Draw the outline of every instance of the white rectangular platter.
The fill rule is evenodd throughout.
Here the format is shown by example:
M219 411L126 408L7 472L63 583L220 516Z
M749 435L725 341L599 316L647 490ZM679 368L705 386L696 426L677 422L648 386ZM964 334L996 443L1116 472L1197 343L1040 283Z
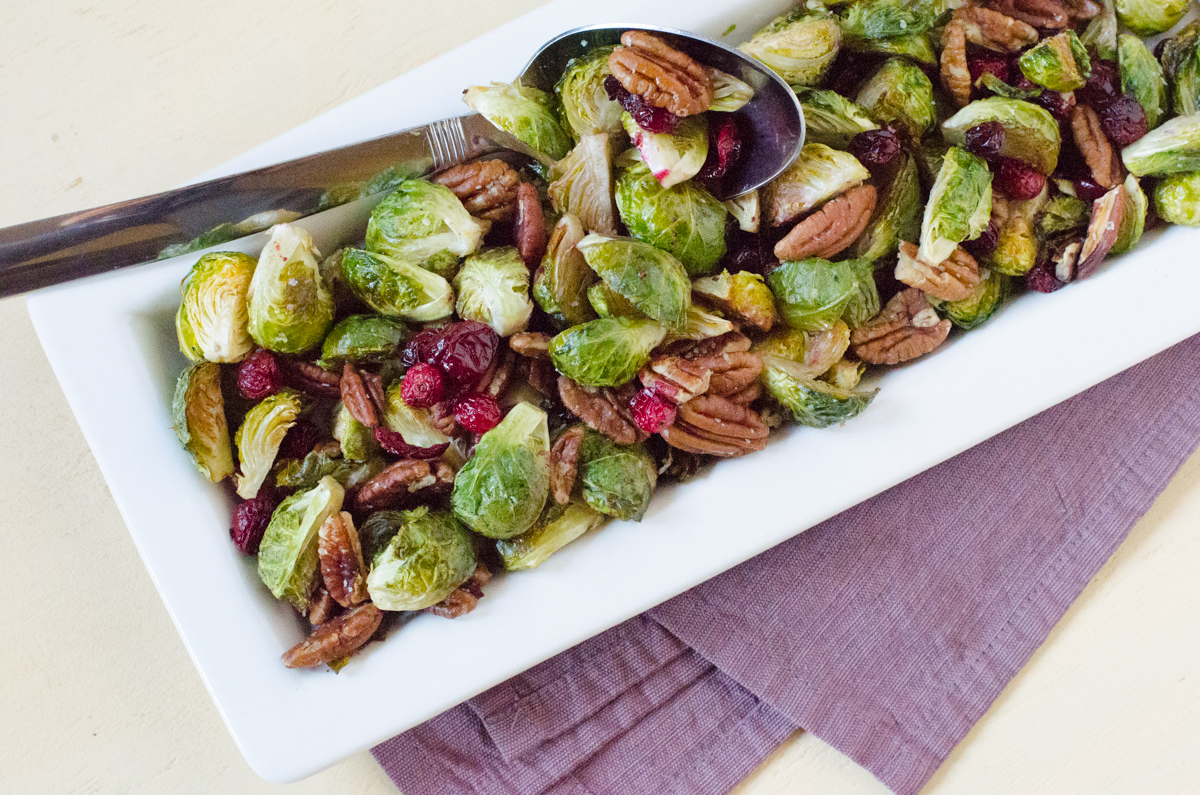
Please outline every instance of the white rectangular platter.
M157 588L223 718L249 763L264 778L279 782L298 779L394 735L858 503L1200 331L1195 297L1200 294L1200 233L1174 228L1111 263L1093 277L1052 295L1030 294L1011 304L983 327L954 340L933 356L884 375L879 396L866 413L844 427L783 433L762 453L720 464L698 481L660 491L642 524L614 523L570 546L535 571L499 579L475 612L454 622L423 615L362 654L340 673L286 670L278 657L305 633L290 609L274 602L258 581L252 559L242 558L229 541L229 503L220 489L204 484L174 438L169 404L176 376L186 364L176 349L173 321L180 281L196 255L136 268L32 294L27 302L40 339ZM541 42L569 28L592 23L656 23L720 36L736 22L726 41L739 42L788 5L780 0L557 0L229 162L205 177L276 162L463 112L462 88L494 79L511 79ZM362 226L368 208L352 205L303 222L327 252ZM262 235L227 246L257 254ZM337 733L313 733L313 723L339 726Z

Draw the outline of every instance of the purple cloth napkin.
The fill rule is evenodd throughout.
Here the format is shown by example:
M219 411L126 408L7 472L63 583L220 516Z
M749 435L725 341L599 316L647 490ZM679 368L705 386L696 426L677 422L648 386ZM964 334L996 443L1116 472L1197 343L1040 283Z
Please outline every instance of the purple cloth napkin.
M796 728L801 726L850 756L900 795L917 792L1030 656L1197 445L1200 431L1200 339L1195 337L840 515L647 613L606 632L375 748L373 754L405 795L598 794L716 795L732 788Z

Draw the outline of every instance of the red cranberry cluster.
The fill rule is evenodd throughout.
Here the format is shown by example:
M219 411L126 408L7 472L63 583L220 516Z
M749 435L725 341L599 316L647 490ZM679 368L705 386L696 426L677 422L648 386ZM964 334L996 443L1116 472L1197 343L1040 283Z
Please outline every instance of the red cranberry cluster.
M502 412L496 398L479 390L484 389L496 365L500 338L488 325L475 321L458 321L438 329L419 332L405 347L401 359L409 368L404 377L401 388L404 401L414 408L429 408L447 399L451 400L455 419L461 426L477 434L484 433L497 425L502 418Z

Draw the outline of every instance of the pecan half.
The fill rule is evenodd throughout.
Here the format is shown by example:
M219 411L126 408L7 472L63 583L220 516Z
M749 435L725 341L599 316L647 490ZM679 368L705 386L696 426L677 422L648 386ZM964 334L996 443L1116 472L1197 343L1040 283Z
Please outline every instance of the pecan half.
M490 581L491 573L483 563L478 563L475 570L469 579L442 601L425 609L425 611L441 617L453 619L471 612L477 605L479 600L483 595L482 587Z
M283 369L284 379L287 384L307 394L317 397L340 397L340 376L336 373L328 371L311 362L297 359L284 359L285 365Z
M364 563L359 538L351 516L347 511L330 516L320 527L318 533L318 551L321 575L325 588L331 597L340 605L349 608L368 599L365 580L366 567Z
M540 332L518 332L509 337L509 347L515 352L524 357L535 358L547 355L551 339L550 335Z
M550 471L550 490L555 501L563 506L569 502L577 474L580 447L585 437L585 429L581 426L575 426L562 434L555 442L550 451L549 457Z
M1073 21L1091 20L1101 12L1101 6L1093 0L1065 0L1066 11Z
M309 636L282 655L283 664L288 668L313 667L349 655L367 642L382 622L382 611L369 601L319 626Z
M392 464L362 486L356 497L356 508L367 510L404 506L418 502L427 502L442 496L448 486L453 483L453 470L442 461L433 462L411 459L403 459Z
M822 208L800 222L774 246L774 255L782 261L812 257L831 258L850 246L863 232L875 207L877 196L876 189L870 185L861 185L825 203Z
M870 364L892 365L918 357L932 351L945 341L951 328L951 322L938 316L929 304L924 293L915 288L908 288L895 295L878 315L851 333L851 346L858 358Z
M740 390L727 395L725 395L729 400L740 405L748 405L759 398L762 393L762 384L756 380Z
M895 271L896 280L946 301L956 301L968 298L981 279L978 265L974 258L959 246L948 259L935 265L927 263L917 257L918 245L903 240L899 247L899 256Z
M521 183L517 189L516 196L517 216L514 233L516 247L527 267L533 268L539 264L546 250L548 235L543 209L536 188L529 183Z
M1124 178L1122 162L1102 129L1100 119L1096 111L1087 105L1077 104L1071 111L1071 127L1074 139L1086 162L1097 184L1109 189L1113 188L1120 184Z
M680 406L675 423L661 432L662 438L671 446L689 452L725 457L734 457L764 449L770 430L758 414L747 407L720 396L703 395Z
M1123 185L1118 185L1093 203L1092 215L1084 242L1081 248L1075 274L1076 278L1085 278L1094 272L1117 241L1127 202L1127 194Z
M310 624L316 626L324 623L334 617L341 609L325 587L321 584L310 599L308 617Z
M681 340L668 344L663 350L666 354L681 356L688 359L696 359L702 357L719 355L725 353L741 352L748 351L752 344L750 339L742 333L735 331L731 331L714 337L710 337L698 340Z
M731 351L709 356L697 357L694 362L712 372L707 394L722 396L731 396L754 385L763 369L762 359L756 354L745 351Z
M494 221L504 221L512 218L517 208L518 187L521 183L518 174L503 160L479 160L452 167L433 178L434 181L447 187L462 201L464 206L471 215Z
M940 74L943 85L959 107L965 107L970 100L972 82L966 55L966 25L962 19L955 18L946 26L943 37L943 47L940 64Z
M596 388L582 386L563 375L558 378L559 396L567 410L594 430L621 444L632 444L647 439L648 435L638 427L632 418L629 407L629 401L637 390L629 384L619 388L604 387Z
M968 5L957 10L953 16L964 23L964 31L967 41L992 50L1004 52L1017 52L1038 42L1039 38L1037 30L1029 24L997 11L984 7Z
M713 99L713 87L705 69L691 57L667 45L662 39L642 31L626 31L621 38L622 46L617 47L609 57L609 67L614 76L630 94L639 95L650 104L663 108L680 117L701 113L707 110Z
M678 405L706 392L709 388L712 375L711 370L696 361L677 356L657 356L641 370L638 377L644 387L651 390L664 399Z
M359 374L371 397L379 414L385 413L386 405L386 398L381 376L378 374L367 371L360 371Z
M342 400L348 412L353 418L367 427L372 428L378 426L378 413L374 401L368 388L357 370L351 362L346 362L343 367L342 375L340 381L340 392Z
M1069 26L1070 19L1063 4L1054 0L991 0L990 5L999 12L1024 22L1035 28L1042 30L1058 30Z

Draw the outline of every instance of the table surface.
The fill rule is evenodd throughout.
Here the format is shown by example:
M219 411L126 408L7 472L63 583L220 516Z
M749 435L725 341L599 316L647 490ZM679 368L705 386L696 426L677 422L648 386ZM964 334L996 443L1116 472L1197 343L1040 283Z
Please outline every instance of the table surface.
M541 4L542 0L405 2L370 0L354 3L211 0L189 4L142 0L103 4L71 0L0 4L0 227L167 189ZM42 352L21 299L0 300L0 437L4 454L0 456L0 542L7 576L0 579L4 642L0 646L0 790L16 792L103 793L239 792L388 793L396 790L365 752L307 780L283 787L262 782L246 765L226 732L158 598ZM1040 649L929 783L926 793L1182 792L1200 789L1200 533L1200 460L1197 454L1181 471ZM800 731L734 791L739 795L886 793L886 789L850 759Z

